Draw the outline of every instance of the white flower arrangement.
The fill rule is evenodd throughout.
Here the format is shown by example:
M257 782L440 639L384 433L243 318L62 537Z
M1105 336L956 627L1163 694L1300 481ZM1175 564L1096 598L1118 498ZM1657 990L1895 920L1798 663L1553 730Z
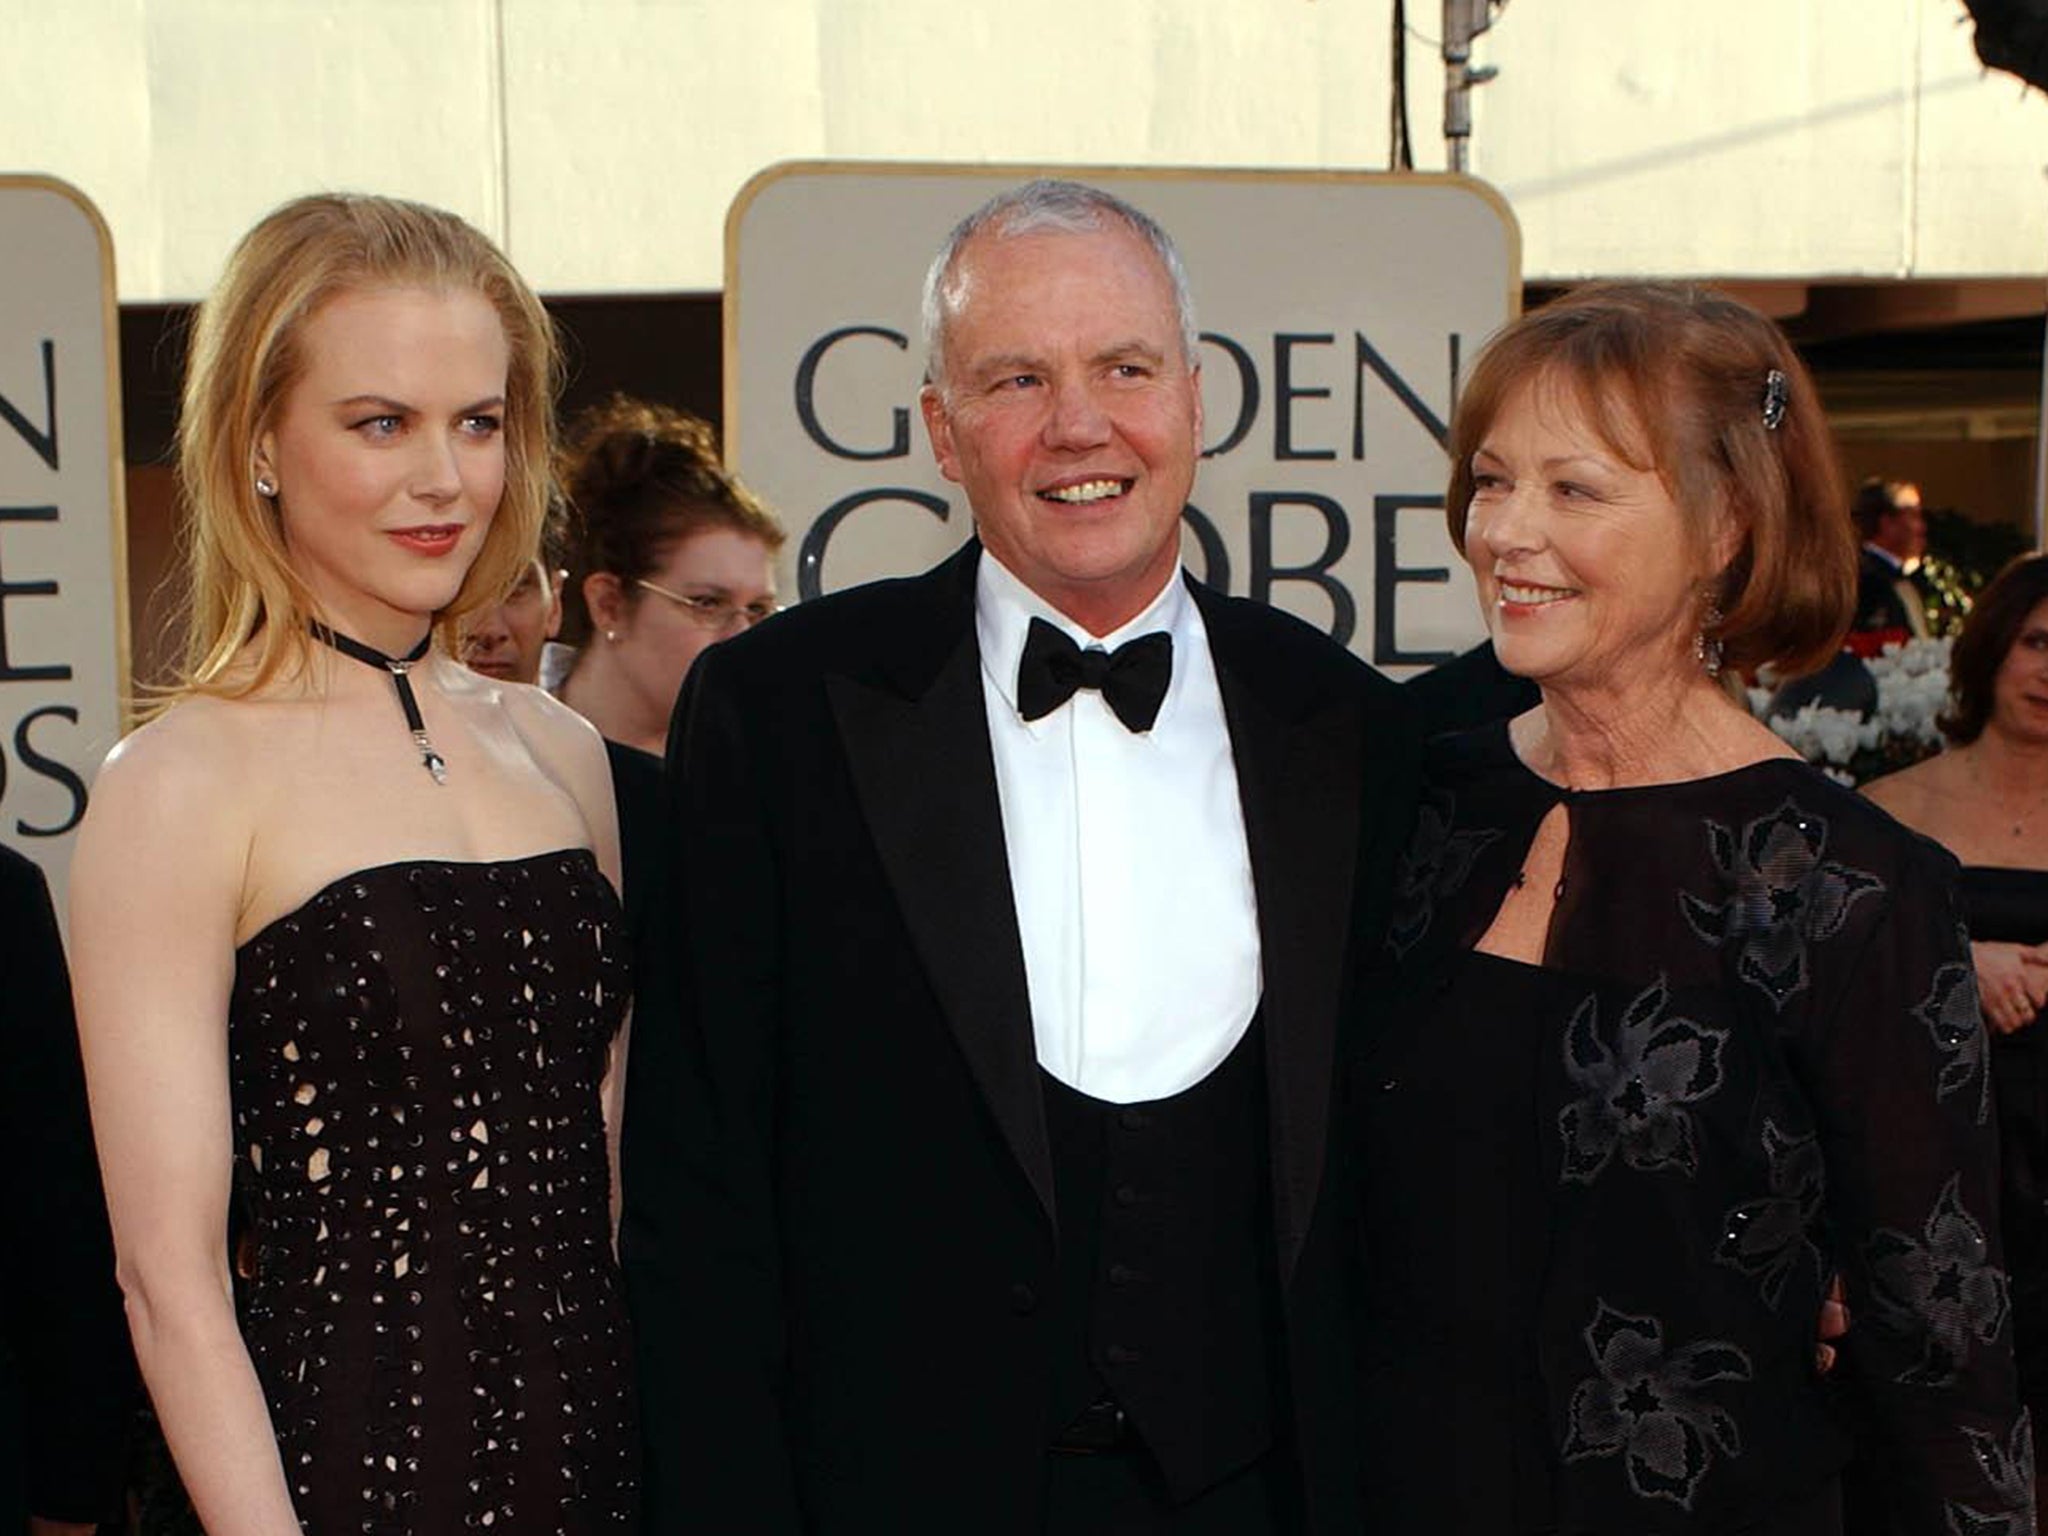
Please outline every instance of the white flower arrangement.
M1809 761L1840 782L1851 786L1916 763L1940 750L1943 739L1936 722L1948 702L1950 638L1913 640L1886 645L1880 654L1864 663L1876 683L1877 705L1868 718L1859 713L1811 701L1793 713L1772 718L1765 713L1773 690L1758 687L1748 690L1752 711Z

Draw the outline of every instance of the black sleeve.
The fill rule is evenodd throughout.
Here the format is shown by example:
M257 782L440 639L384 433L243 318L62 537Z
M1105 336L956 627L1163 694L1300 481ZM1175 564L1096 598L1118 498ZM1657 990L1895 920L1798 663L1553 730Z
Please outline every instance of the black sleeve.
M636 1019L628 1071L623 1160L623 1255L634 1319L647 1447L647 1528L654 1536L727 1530L790 1536L802 1529L783 1423L786 1358L773 1178L773 1053L777 1039L782 958L776 864L759 783L714 649L694 663L678 706L669 746L671 901L680 932L670 938L674 1003L667 1017Z
M1952 862L1919 856L1909 862L1804 1046L1822 1134L1828 1220L1855 1322L1844 1352L1878 1443L1868 1447L1867 1463L1882 1470L1900 1530L2033 1530L2032 1456L2028 1424L2017 1400L2008 1289L1996 1228L1999 1186L1984 1030L1966 940L1952 902Z
M33 1514L79 1522L115 1518L121 1509L128 1432L137 1386L92 1137L80 1056L60 936L46 884L34 866L11 854L0 859L0 1124L0 1306L9 1348L19 1366L24 1481Z

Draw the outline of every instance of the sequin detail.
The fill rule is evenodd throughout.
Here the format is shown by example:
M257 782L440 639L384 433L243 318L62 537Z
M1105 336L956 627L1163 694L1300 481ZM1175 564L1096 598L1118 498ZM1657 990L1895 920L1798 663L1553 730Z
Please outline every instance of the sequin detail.
M1597 997L1588 996L1574 1012L1564 1035L1564 1070L1582 1096L1559 1111L1558 1124L1563 1143L1562 1176L1566 1182L1592 1183L1618 1151L1628 1167L1645 1172L1672 1170L1691 1176L1698 1168L1698 1137L1690 1107L1707 1099L1723 1085L1722 1054L1728 1031L1668 1015L1669 991L1661 979L1633 998L1611 1034L1600 1027Z
M1739 946L1737 975L1780 1007L1809 984L1809 946L1839 934L1856 902L1886 889L1877 876L1825 859L1829 823L1787 799L1773 812L1747 823L1738 837L1728 826L1709 820L1705 825L1715 869L1734 889L1718 904L1687 892L1680 895L1681 912L1694 933L1708 943Z
M1867 1246L1873 1297L1886 1324L1924 1339L1920 1360L1896 1376L1905 1385L1940 1386L1955 1380L1968 1360L1974 1342L1988 1344L2003 1332L2009 1308L2008 1280L1990 1261L1988 1240L1982 1224L1962 1206L1959 1177L1950 1176L1918 1237L1886 1228L1874 1233Z
M1944 1099L1976 1083L1976 1121L1981 1125L1990 1117L1991 1085L1987 1065L1987 1039L1983 1028L1980 1001L1973 966L1951 961L1937 968L1928 995L1914 1008L1914 1015L1927 1027L1941 1062L1936 1097Z
M1762 1142L1769 1161L1770 1195L1734 1205L1723 1218L1723 1231L1714 1255L1716 1261L1761 1281L1761 1293L1768 1306L1777 1309L1789 1279L1799 1278L1803 1295L1822 1286L1822 1255L1808 1235L1819 1223L1825 1193L1824 1160L1815 1135L1788 1135L1767 1118L1762 1127Z
M229 1021L239 1182L256 1245L241 1315L301 1524L311 1536L406 1536L488 1530L496 1536L570 1536L635 1529L638 1503L637 1430L622 1293L609 1239L609 1173L598 1088L631 985L615 896L585 850L496 863L406 862L342 877L241 949Z
M1962 1502L1949 1502L1945 1509L1947 1527L1952 1536L2034 1536L2034 1461L2030 1413L2023 1409L2003 1439L1965 1424L1960 1428L1989 1486L2008 1508L2001 1512L1985 1513Z

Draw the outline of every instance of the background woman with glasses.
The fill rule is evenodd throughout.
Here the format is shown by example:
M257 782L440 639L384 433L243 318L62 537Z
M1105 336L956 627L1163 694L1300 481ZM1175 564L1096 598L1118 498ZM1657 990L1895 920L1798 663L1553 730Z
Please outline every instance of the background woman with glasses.
M774 556L785 536L776 518L721 465L710 426L691 415L617 395L580 418L572 431L563 477L571 518L570 578L565 596L564 639L582 649L560 692L562 699L592 722L608 741L658 757L663 750L671 711L685 674L702 649L776 611Z
M665 959L675 947L669 897L661 759L672 709L685 675L701 651L776 611L774 556L785 538L779 522L720 464L711 427L693 415L618 395L576 420L560 471L569 522L561 638L579 650L558 692L561 699L598 728L609 756L619 820L626 918L634 943L635 1020L657 1054L672 1043L663 1025L679 1018ZM624 1132L626 1176L633 1177L635 1131Z

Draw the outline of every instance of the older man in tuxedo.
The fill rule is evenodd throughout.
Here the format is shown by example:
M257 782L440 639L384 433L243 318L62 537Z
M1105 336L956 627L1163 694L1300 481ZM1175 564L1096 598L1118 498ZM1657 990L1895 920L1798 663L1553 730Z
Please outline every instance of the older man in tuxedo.
M1899 639L1924 638L1929 632L1924 600L1913 574L1926 553L1927 529L1919 487L1909 482L1865 479L1852 499L1851 516L1863 541L1859 557L1857 608L1851 631Z
M925 419L939 466L970 502L978 538L932 572L812 601L699 659L670 738L689 973L684 1028L637 1026L628 1113L626 1255L642 1351L653 1528L658 1531L1229 1534L1354 1530L1343 1281L1349 1221L1335 1117L1352 958L1374 927L1412 792L1413 734L1399 693L1307 625L1192 583L1179 567L1180 523L1202 440L1195 330L1179 255L1158 225L1118 199L1071 183L1037 182L995 199L954 231L927 279Z

